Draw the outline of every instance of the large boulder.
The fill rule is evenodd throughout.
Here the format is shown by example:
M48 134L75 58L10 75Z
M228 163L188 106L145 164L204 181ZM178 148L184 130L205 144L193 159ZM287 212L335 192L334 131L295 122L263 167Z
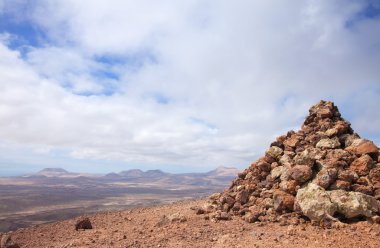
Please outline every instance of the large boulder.
M320 221L328 216L333 216L337 209L337 205L331 202L329 194L321 187L315 184L309 183L306 187L298 190L296 197L296 201L302 212L307 217L312 220Z
M337 212L343 215L347 218L352 218L360 216L371 217L375 214L380 210L380 203L373 197L357 192L349 192L342 190L334 190L330 192L330 196L331 202L337 205Z

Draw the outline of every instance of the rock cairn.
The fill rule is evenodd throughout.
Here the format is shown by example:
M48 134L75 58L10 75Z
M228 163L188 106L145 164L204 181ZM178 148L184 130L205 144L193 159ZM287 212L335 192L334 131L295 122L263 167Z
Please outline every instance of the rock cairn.
M233 216L241 216L246 222L267 221L279 221L288 224L296 224L309 219L322 225L340 223L339 221L365 217L369 218L373 221L379 222L380 200L380 157L379 149L373 142L361 138L354 132L349 123L343 119L334 103L327 101L321 101L310 108L309 115L298 132L290 131L285 135L279 136L270 146L263 157L254 162L234 179L230 187L222 193L216 193L209 197L209 203L196 209L196 214L210 214L205 218L210 218L216 221L229 219Z

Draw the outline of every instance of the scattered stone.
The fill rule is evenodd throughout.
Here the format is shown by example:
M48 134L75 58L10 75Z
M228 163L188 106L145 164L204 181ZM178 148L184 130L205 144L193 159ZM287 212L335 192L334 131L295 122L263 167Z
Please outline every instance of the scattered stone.
M17 243L13 241L9 235L6 234L1 237L0 248L20 248L20 247Z
M78 219L75 225L75 229L76 231L80 230L91 229L93 228L91 223L89 219L90 218L85 217L81 217L83 218Z
M157 226L162 226L168 224L175 223L179 223L186 222L187 220L187 219L183 214L179 213L172 213L174 214L167 215L163 215L157 224Z

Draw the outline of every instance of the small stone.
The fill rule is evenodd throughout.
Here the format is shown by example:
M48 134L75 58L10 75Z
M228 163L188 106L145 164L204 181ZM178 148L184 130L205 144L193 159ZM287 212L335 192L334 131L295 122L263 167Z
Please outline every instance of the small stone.
M353 161L350 166L350 170L354 171L355 172L360 176L364 176L368 175L373 166L373 162L372 158L368 155L364 155L359 158Z
M157 224L157 226L161 226L172 223L179 223L186 222L187 220L187 219L183 214L179 213L172 213L174 214L164 215L163 215Z
M278 159L282 156L283 152L283 149L279 148L281 147L275 146L271 146L266 153L268 154L272 157L276 159Z
M349 170L341 170L339 171L338 172L338 179L341 180L346 181L351 183L357 181L359 178L358 174L356 172Z
M274 168L273 168L271 172L271 176L273 179L277 179L278 178L285 172L286 172L286 170L284 166L279 166Z
M330 189L335 190L344 190L348 191L350 188L351 184L349 182L341 180L336 180L330 187Z
M320 170L316 176L315 180L313 182L318 185L326 189L334 182L337 176L337 169L333 168L328 168L330 169L324 168Z
M306 165L297 165L295 166L289 170L289 174L291 178L300 183L303 183L307 181L311 178L312 174L312 171L310 167Z
M298 145L300 141L299 137L295 135L292 135L292 136L284 141L284 145L291 147L293 147L293 148L297 146L298 146Z
M236 196L236 201L242 204L245 204L248 200L249 196L249 192L245 190L241 190L243 191L239 191Z
M369 178L372 184L380 184L380 166L376 166L375 168L371 169L371 170L369 174Z
M211 200L218 200L220 198L221 194L222 193L215 193L209 196L210 201Z
M280 211L287 210L292 211L293 209L295 197L292 195L280 190L277 190L275 191L274 192L273 198L274 202L274 208L276 211Z
M281 190L282 190L290 194L295 195L298 188L299 188L298 183L294 180L285 180L281 182L279 186Z

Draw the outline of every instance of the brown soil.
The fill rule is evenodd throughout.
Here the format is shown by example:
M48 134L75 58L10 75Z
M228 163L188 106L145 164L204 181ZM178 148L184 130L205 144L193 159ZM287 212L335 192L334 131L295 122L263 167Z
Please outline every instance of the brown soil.
M230 221L220 221L215 223L210 220L205 220L205 215L197 215L189 208L205 204L207 200L190 200L167 205L136 209L126 211L94 214L89 216L93 229L76 231L75 226L77 219L74 219L36 226L24 229L20 229L10 234L13 240L23 247L145 247L271 247L380 247L380 225L369 223L365 221L347 225L337 229L324 229L312 225L308 222L295 226L283 226L279 223L248 223L236 216ZM186 218L186 221L161 221L164 215L169 216L178 213Z

